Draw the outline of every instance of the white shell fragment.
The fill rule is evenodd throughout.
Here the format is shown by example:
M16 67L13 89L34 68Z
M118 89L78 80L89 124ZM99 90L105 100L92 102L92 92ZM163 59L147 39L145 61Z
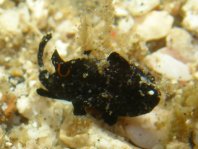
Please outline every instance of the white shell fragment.
M185 64L169 55L161 52L162 51L158 51L146 57L145 60L146 64L155 71L161 74L170 79L179 80L181 80L186 81L191 79L192 77L190 73L189 67Z
M132 0L129 2L128 9L133 16L139 16L147 13L157 6L159 5L160 1L161 0Z
M173 22L173 18L172 16L167 13L169 12L163 11L154 11L150 13L144 18L143 22L138 25L136 31L138 35L146 41L156 39L158 39L166 36L170 30L172 26Z
M138 146L146 149L150 149L159 144L167 139L168 134L167 129L168 129L168 125L159 125L166 121L166 117L168 117L169 113L168 111L159 108L155 108L153 111L147 114L140 116L132 118L128 118L127 120L127 124L128 124L125 128L127 135L132 142Z
M196 0L188 0L184 6L183 5L183 10L185 14L185 16L183 20L183 25L188 29L192 31L193 31L198 34L198 1Z

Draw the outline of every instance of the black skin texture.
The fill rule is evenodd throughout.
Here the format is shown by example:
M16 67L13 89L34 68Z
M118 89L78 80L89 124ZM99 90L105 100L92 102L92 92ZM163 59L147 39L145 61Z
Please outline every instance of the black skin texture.
M112 125L116 123L119 116L136 116L148 113L157 105L160 99L160 93L155 86L154 77L148 73L144 73L144 71L136 66L128 63L125 59L115 52L110 54L107 59L107 64L100 72L97 64L101 61L94 59L83 58L75 59L66 62L62 60L57 51L54 52L51 59L53 64L55 68L55 72L51 74L44 68L43 61L43 55L44 49L47 43L51 38L51 34L46 34L43 38L39 46L38 55L38 61L40 73L39 75L39 79L42 84L45 87L37 89L37 93L42 96L52 98L70 101L72 102L74 109L73 113L76 115L84 115L88 112L92 115L93 112L88 111L97 111L97 113L100 113L100 116L107 124Z

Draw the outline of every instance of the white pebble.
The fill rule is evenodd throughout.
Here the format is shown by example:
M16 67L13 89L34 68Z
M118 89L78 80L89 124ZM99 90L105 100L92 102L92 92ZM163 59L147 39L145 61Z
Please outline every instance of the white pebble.
M11 57L8 56L3 59L7 62L9 62L11 59Z
M8 147L11 147L12 145L12 143L11 142L7 142L4 144Z
M20 23L19 20L19 14L15 12L17 11L11 10L7 10L5 11L0 16L0 31L2 35L2 33L7 34L15 34L19 32L20 31L19 24Z
M123 17L128 16L128 12L124 9L119 7L116 7L115 10L115 15L118 17Z
M188 125L192 124L192 120L188 119L185 121L186 126L187 125Z
M62 34L74 33L72 34L76 33L77 29L77 28L71 21L67 20L64 21L60 23L61 24L56 27L57 32L61 33Z
M166 40L167 42L167 46L171 49L178 51L186 51L190 52L188 51L190 47L191 49L192 47L192 38L190 34L185 30L181 28L177 27L175 27L171 29L168 35Z
M175 27L171 29L167 37L166 38L166 44L170 53L172 53L171 55L176 58L180 60L185 62L188 61L192 61L197 59L195 52L198 51L194 49L193 41L191 36L187 31L183 29L178 27Z
M146 64L155 71L161 74L170 79L181 80L186 81L191 79L192 77L190 73L189 67L185 64L178 60L167 54L161 53L160 49L159 51L152 54L146 57L145 60Z
M7 103L3 103L1 106L1 108L4 112L8 107Z
M119 21L118 26L119 30L123 32L124 33L130 32L128 31L133 27L134 23L134 21L132 17L126 17L124 18L123 18Z
M0 79L2 79L6 77L7 77L5 72L6 72L4 67L2 66L0 66Z
M154 11L150 13L144 18L143 22L138 25L136 31L139 36L144 40L146 41L150 40L157 39L164 37L168 34L172 26L173 22L173 18L172 16L167 13L169 12L163 11Z
M190 14L186 16L183 21L183 24L186 28L196 32L197 34L198 32L198 15Z
M39 0L37 1L31 0L27 0L27 2L26 2L29 7L30 11L31 9L32 16L38 27L44 27L46 25L47 21L46 22L48 15L48 9L46 7L46 1Z
M130 11L133 16L138 16L143 15L147 13L160 4L160 0L132 0L127 3L128 5L128 7L127 7L129 11Z
M56 49L57 47L58 53L61 55L59 56L63 56L67 55L67 49L69 45L69 43L66 43L61 40L57 40L55 43Z
M38 82L35 80L31 80L30 82L29 80L29 85L30 87L34 87L34 85Z
M30 103L30 99L29 101L28 98L24 96L21 97L17 100L17 104L16 105L19 112L20 113L22 114L27 112L27 109L28 111L31 107Z
M32 124L33 127L36 128L38 127L38 124L35 120Z
M127 135L132 142L138 146L146 149L150 149L159 144L160 144L161 141L165 141L167 139L168 133L167 128L168 130L168 126L164 125L159 127L155 124L159 122L162 123L166 121L166 119L170 113L169 112L159 108L155 108L153 111L147 114L141 116L130 118L128 118L126 122L127 122L128 125L125 128Z
M64 15L63 14L62 12L57 12L54 17L57 21L58 20L62 19Z
M188 0L185 5L184 5L182 9L183 9L185 16L183 20L183 25L188 29L192 31L193 31L198 34L198 1L196 0Z

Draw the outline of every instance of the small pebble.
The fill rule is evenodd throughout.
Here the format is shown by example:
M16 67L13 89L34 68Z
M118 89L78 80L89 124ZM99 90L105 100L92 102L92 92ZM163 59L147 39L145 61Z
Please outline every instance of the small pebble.
M170 15L165 11L154 11L150 13L144 18L143 22L138 25L136 31L139 36L144 40L147 41L162 38L166 36L169 32L172 27L173 23L173 17ZM163 26L163 30L162 28Z
M170 79L183 81L187 81L191 79L192 79L188 65L185 64L178 60L167 54L161 53L160 49L159 51L154 53L150 55L145 58L145 61L148 67L152 68L155 71Z
M184 27L185 27L190 30L194 32L198 35L198 1L196 0L188 0L184 6L183 5L182 9L184 12L185 16L183 20L183 23Z
M1 106L1 108L4 112L8 107L7 103L3 103Z
M152 10L152 9L156 7L160 4L160 0L132 0L128 2L128 7L127 7L130 12L133 16L138 16L143 15L147 13Z
M119 21L118 26L119 30L123 32L124 33L125 33L129 32L132 27L133 27L134 23L134 21L132 17L125 17L127 18L123 18Z
M11 142L7 142L4 144L8 147L11 147L12 145L12 143Z
M1 31L1 35L2 33L6 35L16 34L21 31L20 30L19 24L20 24L19 18L19 14L15 11L11 9L10 10L6 10L3 14L0 15L0 26L1 30L2 28L4 29L2 30Z
M61 40L57 40L55 43L56 48L58 49L58 53L62 56L66 56L67 54L67 49L69 45L69 43L65 43Z
M168 127L164 125L160 125L162 126L158 127L157 123L160 122L162 123L166 121L166 119L169 114L169 112L165 110L159 108L155 108L153 111L144 115L135 117L127 118L126 120L127 126L126 124L125 128L127 135L131 141L139 147L145 148L146 149L150 149L159 144L161 140L166 140L168 135L167 128L168 130Z
M128 12L124 9L120 7L116 7L115 10L115 15L118 17L123 17L128 16Z

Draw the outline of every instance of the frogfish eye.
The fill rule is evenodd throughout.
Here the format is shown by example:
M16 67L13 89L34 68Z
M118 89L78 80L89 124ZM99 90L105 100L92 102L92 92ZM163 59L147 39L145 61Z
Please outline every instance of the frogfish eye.
M70 72L70 68L68 67L63 64L58 64L57 67L57 72L60 77L65 77L69 76Z

